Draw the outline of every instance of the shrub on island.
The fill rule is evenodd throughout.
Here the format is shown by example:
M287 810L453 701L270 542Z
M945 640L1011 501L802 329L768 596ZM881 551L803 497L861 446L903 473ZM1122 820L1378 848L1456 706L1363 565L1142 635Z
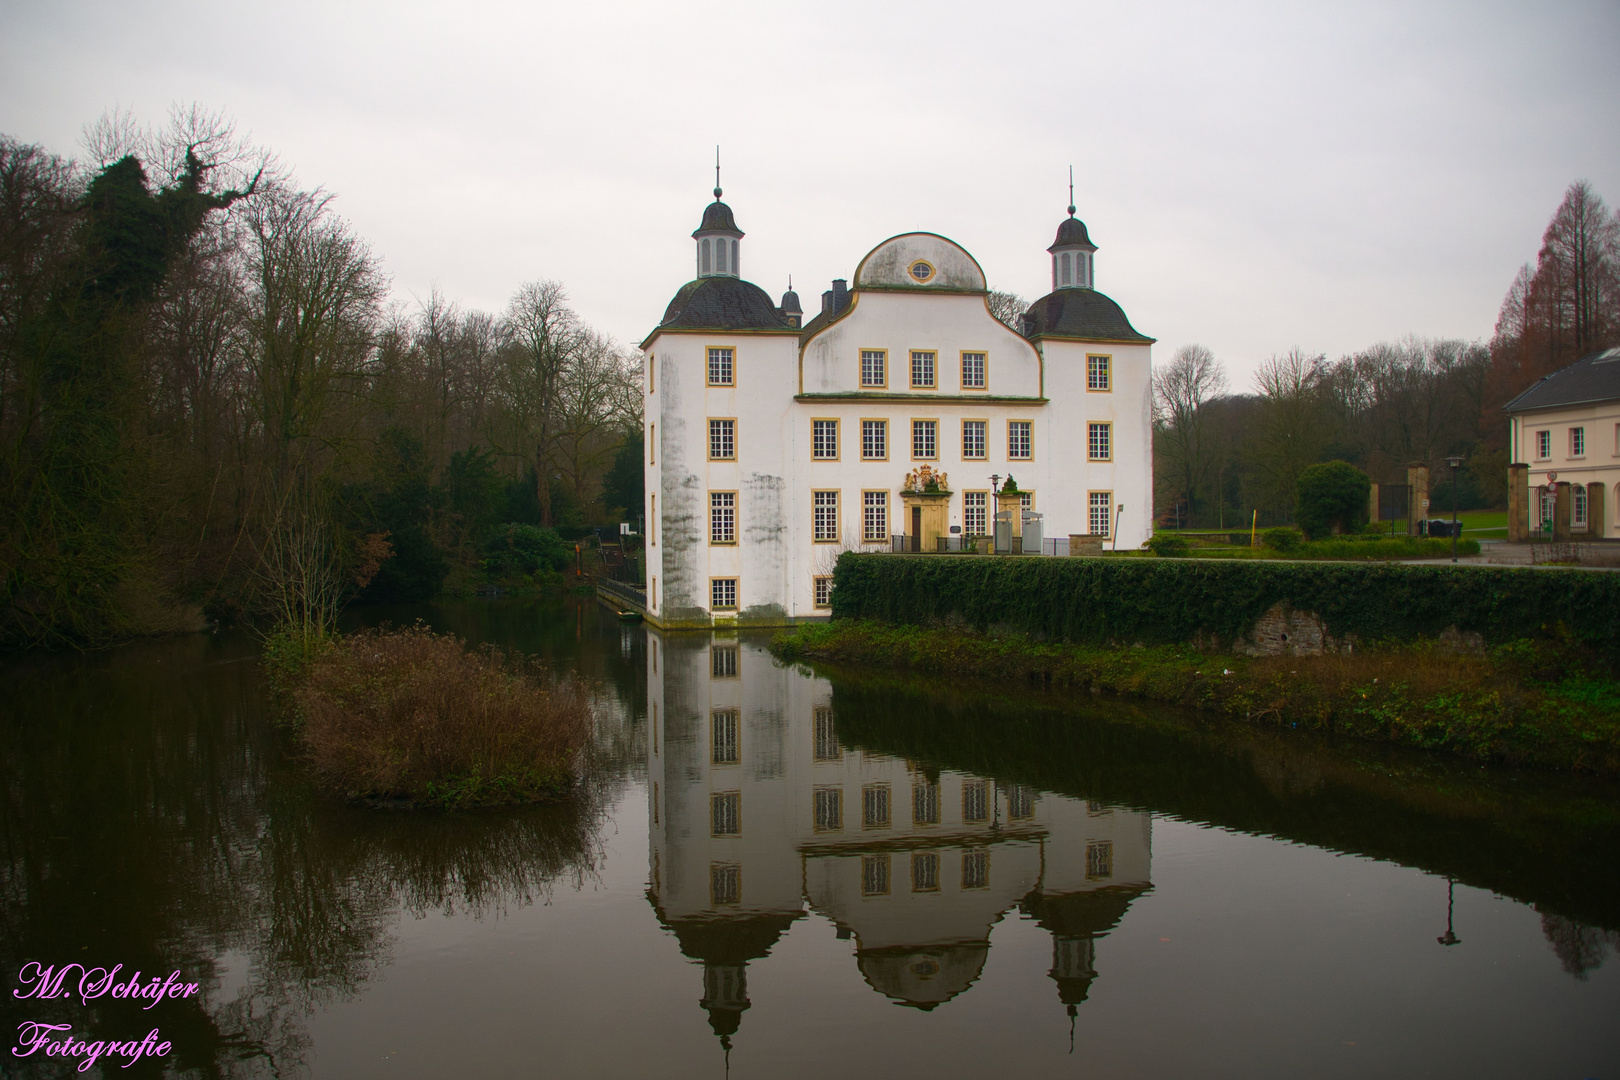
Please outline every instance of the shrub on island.
M292 693L300 720L300 736L321 785L347 797L398 804L456 808L529 802L561 794L573 784L577 756L588 738L591 716L585 687L575 680L557 678L537 663L487 646L474 652L455 636L435 634L422 625L407 629L370 631L338 638L305 666Z

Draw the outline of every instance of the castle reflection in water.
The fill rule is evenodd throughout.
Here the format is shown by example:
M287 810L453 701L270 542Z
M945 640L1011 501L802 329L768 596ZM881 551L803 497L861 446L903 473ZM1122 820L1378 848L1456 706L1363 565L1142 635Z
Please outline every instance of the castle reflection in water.
M854 963L870 987L898 1004L929 1010L970 989L988 957L990 927L1013 909L1051 933L1053 994L1072 1018L1096 977L1094 941L1117 924L1133 900L1150 888L1151 820L1147 813L1107 807L841 745L831 683L792 666L781 667L758 645L697 635L664 635L648 630L648 788L650 831L650 901L686 956L703 964L703 1008L726 1047L748 1007L746 966L763 958L794 921L813 911L831 920L840 939L854 939Z

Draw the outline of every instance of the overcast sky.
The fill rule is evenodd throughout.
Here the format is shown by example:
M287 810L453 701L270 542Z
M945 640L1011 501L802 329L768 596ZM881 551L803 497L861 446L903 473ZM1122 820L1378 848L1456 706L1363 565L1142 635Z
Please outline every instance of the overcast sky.
M1257 361L1294 346L1334 356L1405 334L1486 339L1517 266L1534 258L1546 222L1570 181L1585 177L1612 204L1620 194L1620 3L1454 4L808 3L352 3L217 4L0 0L0 133L79 155L83 126L116 105L158 124L174 103L219 109L294 170L299 183L335 192L336 207L373 246L401 299L423 298L434 285L463 306L499 309L523 280L561 279L585 320L630 344L645 336L693 267L691 234L710 195L714 144L722 145L724 194L744 231L743 274L778 298L790 275L810 312L833 277L849 277L862 254L892 233L922 229L949 235L978 257L992 285L1034 299L1049 290L1047 246L1066 210L1068 166L1075 168L1079 212L1097 245L1097 280L1166 357L1189 341L1210 345L1243 389Z

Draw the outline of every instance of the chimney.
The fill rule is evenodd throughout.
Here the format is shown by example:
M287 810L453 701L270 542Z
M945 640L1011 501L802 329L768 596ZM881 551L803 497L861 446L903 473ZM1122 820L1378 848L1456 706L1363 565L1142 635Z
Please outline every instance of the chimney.
M834 279L832 283L832 295L834 306L834 314L843 311L849 304L849 296L846 279Z
M822 312L825 314L831 314L834 310L833 305L834 293L830 290L822 293Z

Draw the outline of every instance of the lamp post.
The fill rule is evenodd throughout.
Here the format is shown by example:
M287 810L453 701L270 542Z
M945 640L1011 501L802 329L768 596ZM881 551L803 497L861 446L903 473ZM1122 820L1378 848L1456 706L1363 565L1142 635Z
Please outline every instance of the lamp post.
M1457 563L1457 548L1458 526L1457 510L1458 496L1458 472L1463 461L1462 457L1453 455L1447 458L1446 460L1452 471L1453 514L1451 528L1452 563Z

